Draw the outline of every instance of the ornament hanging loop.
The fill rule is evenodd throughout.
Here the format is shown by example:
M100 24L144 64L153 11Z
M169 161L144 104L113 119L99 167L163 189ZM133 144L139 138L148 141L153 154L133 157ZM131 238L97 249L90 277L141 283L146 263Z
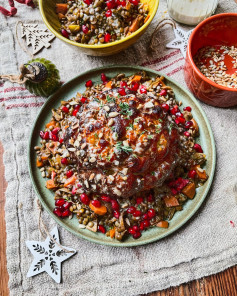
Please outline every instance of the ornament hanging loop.
M20 68L20 73L19 75L9 74L4 75L0 75L0 79L7 80L8 80L14 83L23 84L28 80L34 80L36 76L36 75L29 70L25 65L21 65Z
M149 45L149 49L152 51L154 51L155 50L154 45L155 36L158 31L163 27L166 25L168 25L172 26L172 28L176 29L176 24L172 19L168 18L165 18L163 19L159 22L158 23L153 33L152 32L151 40Z

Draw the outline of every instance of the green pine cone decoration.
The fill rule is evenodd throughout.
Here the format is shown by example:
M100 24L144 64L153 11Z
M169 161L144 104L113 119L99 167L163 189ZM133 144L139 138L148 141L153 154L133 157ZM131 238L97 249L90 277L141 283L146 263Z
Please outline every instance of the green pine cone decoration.
M43 58L37 58L29 61L26 65L27 69L33 73L36 73L36 76L34 80L27 80L25 84L26 88L32 93L39 96L46 97L47 97L53 93L56 89L60 87L60 79L59 72L54 64L50 62L50 61Z

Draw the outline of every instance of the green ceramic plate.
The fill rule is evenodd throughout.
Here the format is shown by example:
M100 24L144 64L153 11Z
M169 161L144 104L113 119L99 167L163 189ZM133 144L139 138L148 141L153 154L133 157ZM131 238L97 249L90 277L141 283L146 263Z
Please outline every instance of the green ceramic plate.
M78 91L83 92L85 88L85 82L90 79L94 82L100 82L100 75L103 71L108 77L112 77L120 72L130 75L140 70L145 70L152 78L161 73L143 67L129 66L109 66L88 71L78 76L61 87L57 92L50 96L42 108L34 124L30 138L29 149L29 168L32 181L37 194L43 206L55 220L60 225L76 235L96 243L112 246L127 247L142 245L156 241L172 233L177 230L194 215L206 197L213 180L215 165L215 160L216 156L214 138L207 118L196 99L188 92L167 76L166 83L174 90L177 101L182 101L184 106L191 105L193 115L200 127L200 136L199 140L207 157L207 161L206 170L209 176L205 185L197 189L197 193L194 199L187 202L184 206L183 211L177 212L171 221L168 229L153 228L143 232L142 237L137 240L129 238L123 242L119 242L106 236L101 233L94 233L83 229L79 229L76 216L72 219L60 219L53 214L54 202L53 193L45 188L45 179L42 178L40 171L36 166L36 154L33 147L40 144L39 131L44 129L45 124L51 119L51 109L59 106L61 100L67 100L74 96Z

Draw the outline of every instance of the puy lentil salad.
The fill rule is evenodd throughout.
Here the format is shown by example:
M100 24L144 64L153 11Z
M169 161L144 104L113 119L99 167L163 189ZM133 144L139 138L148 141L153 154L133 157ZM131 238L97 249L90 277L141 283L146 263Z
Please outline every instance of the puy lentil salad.
M103 72L101 76L102 83L94 85L91 80L86 82L86 89L83 94L79 93L68 101L62 101L59 109L53 109L51 121L47 123L44 131L40 131L41 146L35 147L37 158L36 165L40 168L43 177L47 178L46 187L54 192L55 205L54 214L62 218L67 217L72 218L73 214L77 216L80 228L85 228L95 232L99 231L114 239L121 240L132 234L134 239L138 239L144 231L151 227L158 227L167 228L169 223L176 211L181 211L186 200L194 198L197 187L203 185L208 177L202 166L206 163L206 157L200 145L194 141L199 134L199 127L192 115L190 106L185 107L182 112L180 107L183 103L177 103L172 89L166 85L162 76L152 80L145 72L140 72L126 78L123 72L110 80Z
M61 25L61 34L65 37L69 39L80 43L92 45L107 43L122 39L136 31L149 19L148 10L148 5L140 2L140 0L83 0L67 1L67 3L62 3L56 4L56 9Z

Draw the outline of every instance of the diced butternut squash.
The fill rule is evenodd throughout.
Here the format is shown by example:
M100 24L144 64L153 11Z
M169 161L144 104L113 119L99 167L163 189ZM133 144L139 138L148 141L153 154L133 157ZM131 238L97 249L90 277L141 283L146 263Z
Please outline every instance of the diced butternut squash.
M105 85L106 90L107 89L111 89L112 87L112 81L108 81Z
M42 167L43 166L43 162L38 160L38 159L37 157L36 163L37 167Z
M195 183L193 182L188 184L182 189L182 193L186 195L188 198L193 199L195 195L196 191Z
M50 122L46 124L46 128L48 128L52 126L55 127L56 125L56 121L50 121Z
M75 175L71 176L73 177L68 178L64 184L64 187L69 187L67 186L71 185L75 184L75 182L77 179Z
M62 3L57 3L56 6L56 13L60 13L65 15L67 12L67 6L69 5Z
M164 200L166 207L174 207L179 205L179 203L176 197L172 196L166 196L164 199Z
M49 189L53 189L57 188L57 187L53 180L47 180L46 185L47 188Z
M161 221L157 223L156 226L162 228L168 228L169 224L168 221Z
M192 168L196 171L196 172L199 179L206 180L207 178L207 176L206 171L200 168L200 165L197 165Z
M90 202L89 206L91 210L95 212L95 213L99 215L103 215L106 214L107 210L107 209L106 207L102 205L101 207L96 207Z
M111 229L109 232L110 238L114 238L115 236L115 228Z
M140 81L142 77L141 75L136 75L132 78L131 82L132 80L132 83L136 82L140 82Z
M58 13L58 17L60 21L61 19L65 18L65 15L61 13Z

